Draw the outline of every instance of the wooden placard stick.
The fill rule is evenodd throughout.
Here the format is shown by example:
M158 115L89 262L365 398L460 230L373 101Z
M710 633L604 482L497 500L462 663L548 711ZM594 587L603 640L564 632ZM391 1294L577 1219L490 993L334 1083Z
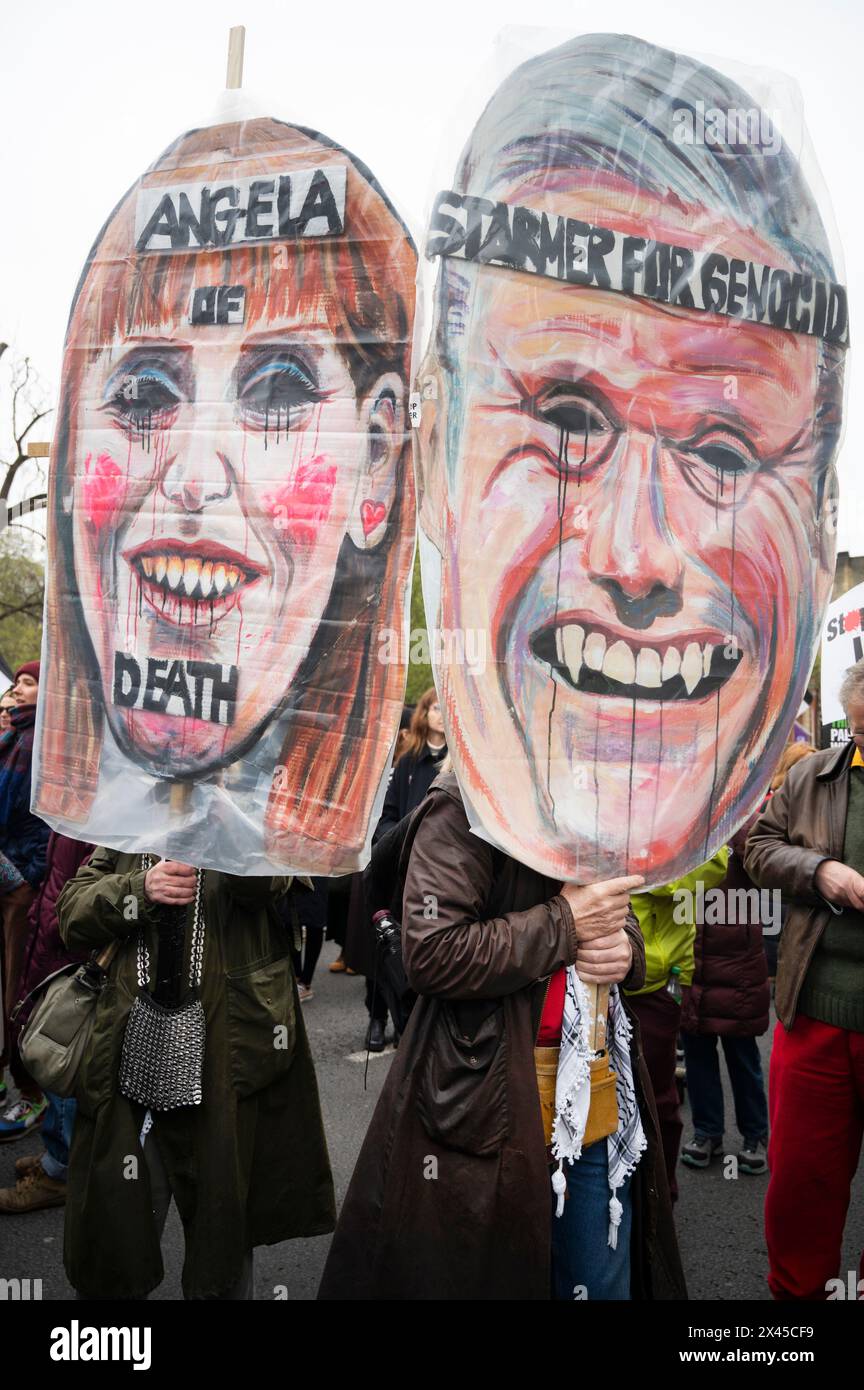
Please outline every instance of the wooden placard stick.
M173 781L170 786L169 804L171 816L176 818L184 814L187 810L191 799L192 789L192 783L187 781Z
M169 792L169 817L175 822L180 820L188 811L191 801L193 785L191 781L176 780L171 782ZM166 847L166 852L162 858L167 859L174 859L169 843ZM174 909L165 909L167 914Z
M245 39L245 25L231 27L229 34L229 41L226 84L227 89L240 89L242 85Z
M609 989L609 985L594 985L589 988L589 1039L595 1053L606 1049Z

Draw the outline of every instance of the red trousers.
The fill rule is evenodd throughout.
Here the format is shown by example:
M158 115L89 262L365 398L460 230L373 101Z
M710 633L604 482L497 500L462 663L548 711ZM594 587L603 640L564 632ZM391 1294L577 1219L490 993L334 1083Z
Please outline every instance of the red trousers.
M864 1033L848 1031L799 1015L788 1032L779 1022L774 1033L769 1079L770 1137L768 1155L770 1175L765 1208L766 1236L769 1258L769 1287L775 1300L826 1300L826 1281L847 1274L839 1268L851 1185L859 1160L864 1129ZM864 1251L858 1276L864 1275Z

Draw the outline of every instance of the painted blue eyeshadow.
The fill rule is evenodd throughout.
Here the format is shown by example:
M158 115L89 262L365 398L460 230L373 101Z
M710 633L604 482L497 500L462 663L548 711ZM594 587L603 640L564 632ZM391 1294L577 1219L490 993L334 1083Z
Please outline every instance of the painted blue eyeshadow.
M242 392L244 396L257 384L269 376L274 374L290 376L295 383L310 391L315 391L315 385L296 363L292 361L281 361L277 360L268 362L258 368L244 384Z

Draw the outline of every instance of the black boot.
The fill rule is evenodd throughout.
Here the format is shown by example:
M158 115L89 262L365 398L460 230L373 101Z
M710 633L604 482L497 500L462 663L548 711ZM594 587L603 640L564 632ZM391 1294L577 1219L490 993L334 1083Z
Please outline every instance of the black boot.
M381 1053L385 1047L385 1030L384 1023L380 1020L376 1019L372 1019L367 1034L367 1047L370 1052Z

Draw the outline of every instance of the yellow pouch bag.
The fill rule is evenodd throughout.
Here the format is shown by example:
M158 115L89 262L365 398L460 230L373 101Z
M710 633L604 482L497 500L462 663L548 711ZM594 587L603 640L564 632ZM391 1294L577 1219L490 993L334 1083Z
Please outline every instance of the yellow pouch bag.
M618 1131L619 1122L616 1082L617 1076L610 1066L607 1052L603 1051L590 1065L590 1078L591 1092L590 1103L583 1143L584 1148Z
M583 1147L587 1147L617 1131L619 1122L616 1085L617 1078L609 1063L608 1053L604 1051L590 1065L590 1078L591 1094ZM554 1120L557 1076L560 1047L534 1047L534 1058L544 1136L547 1147L551 1145Z
M551 1143L555 1112L557 1074L560 1051L558 1046L534 1047L534 1057L544 1135L547 1148Z

